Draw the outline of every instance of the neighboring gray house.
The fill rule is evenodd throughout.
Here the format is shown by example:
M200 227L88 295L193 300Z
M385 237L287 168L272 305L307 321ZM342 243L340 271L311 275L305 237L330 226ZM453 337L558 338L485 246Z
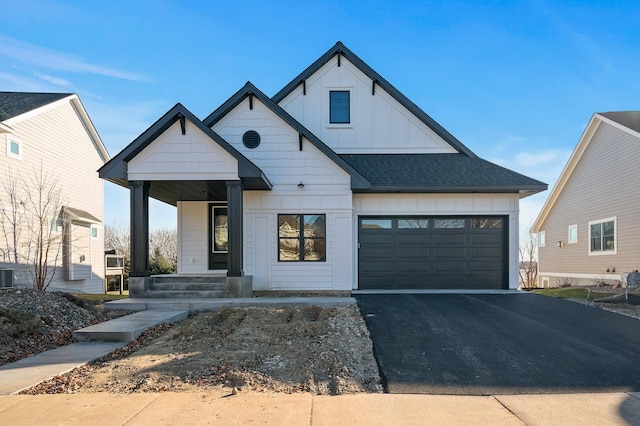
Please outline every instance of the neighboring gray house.
M6 183L9 176L20 177L28 186L19 188L18 211L22 218L17 264L10 254L13 250L12 238L7 238L13 221L7 216L13 208L5 185L0 185L0 209L2 224L0 228L0 266L15 269L15 285L31 285L32 281L24 260L29 243L26 229L29 218L34 216L25 206L24 198L28 192L36 196L37 190L31 185L32 178L42 168L43 173L58 179L58 186L62 194L62 202L54 217L50 217L53 235L60 236L55 240L63 242L54 280L48 289L72 292L99 293L104 292L104 270L103 181L98 177L97 170L110 158L77 94L53 93L0 92L0 182Z
M547 185L483 160L477 156L347 48L340 41L270 99L249 82L202 121L179 103L99 170L101 177L131 190L132 262L130 288L148 289L148 196L177 207L178 251L178 276L226 274L228 283L251 282L253 291L318 291L349 292L354 289L471 288L516 288L518 284L518 229L519 199L546 189Z
M640 170L640 111L597 113L593 115L533 226L532 231L538 234L539 246L539 285L546 287L562 285L592 285L597 282L622 280L621 273L640 269Z

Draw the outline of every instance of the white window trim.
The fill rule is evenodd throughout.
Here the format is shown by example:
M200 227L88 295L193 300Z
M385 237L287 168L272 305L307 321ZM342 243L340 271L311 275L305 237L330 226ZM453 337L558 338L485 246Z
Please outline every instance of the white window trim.
M588 233L589 239L587 247L589 256L613 255L617 254L618 242L617 217L612 217L591 221L588 224ZM591 251L591 224L599 224L612 221L614 222L614 250Z
M568 225L568 231L567 238L568 244L576 244L578 241L578 224ZM574 229L575 229L575 238L573 241L571 238L571 230Z
M538 234L538 247L545 247L546 245L546 232L544 231L540 231Z
M7 134L6 137L6 152L8 157L14 158L20 160L22 160L23 156L23 142L9 134ZM11 149L11 142L13 142L17 144L19 153L17 155L12 152Z
M355 90L353 86L332 86L330 87L326 87L326 96L325 94L326 104L325 108L326 114L326 128L333 129L350 129L354 127L354 106ZM349 91L349 115L350 123L330 123L330 109L331 103L330 99L331 97L330 93L333 91Z

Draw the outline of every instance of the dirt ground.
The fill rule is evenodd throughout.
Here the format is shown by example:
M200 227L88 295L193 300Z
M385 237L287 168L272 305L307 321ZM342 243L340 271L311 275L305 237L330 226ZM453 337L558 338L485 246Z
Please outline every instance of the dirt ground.
M231 391L307 392L332 395L365 392L383 392L369 334L356 305L337 308L303 307L295 308L233 308L196 314L177 324L160 326L150 330L130 345L88 365L43 383L25 392L30 394L51 393L82 393L105 392L117 393L174 391L186 392L227 389Z
M337 308L302 307L274 308L255 307L233 308L198 313L179 323L159 326L146 331L140 338L94 362L40 384L24 392L29 394L110 392L115 393L150 392L203 392L220 395L241 392L309 392L319 394L338 394L383 391L369 333L356 305ZM0 292L0 365L73 341L72 330L125 314L121 311L109 311L99 302L86 302L69 295L58 293L35 294L30 290L10 290ZM610 310L640 319L640 295L634 294L630 303L581 302L598 308Z

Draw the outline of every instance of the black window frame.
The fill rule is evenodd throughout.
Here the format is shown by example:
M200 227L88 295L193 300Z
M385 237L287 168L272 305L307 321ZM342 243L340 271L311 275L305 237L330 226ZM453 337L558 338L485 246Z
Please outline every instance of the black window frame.
M329 124L351 124L350 115L350 90L330 90L329 95ZM339 114L339 112L344 113L345 106L340 106L334 105L334 101L333 94L346 94L347 97L346 102L347 102L346 109L346 121L339 120L338 118L334 118L334 111ZM336 102L341 101L345 101L336 99Z
M327 255L326 254L326 214L309 214L289 213L277 214L278 250L278 262L326 262ZM283 237L280 233L281 216L299 216L298 224L299 228L297 237ZM323 219L323 229L322 236L305 236L304 230L305 220L305 216L321 216ZM281 240L295 240L298 239L299 249L299 259L281 259ZM324 240L322 257L319 259L305 259L305 240Z

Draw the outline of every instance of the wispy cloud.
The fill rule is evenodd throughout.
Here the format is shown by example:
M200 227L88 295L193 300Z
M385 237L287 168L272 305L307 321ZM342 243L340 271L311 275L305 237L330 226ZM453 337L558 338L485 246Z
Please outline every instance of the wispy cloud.
M90 73L115 78L134 81L141 81L146 80L142 75L90 63L82 59L70 54L45 48L28 43L8 37L0 35L0 55L19 60L23 62L40 66L46 68L64 71L82 73Z
M42 91L46 91L50 90L48 85L37 79L30 77L0 71L0 90L23 91L31 91L35 92Z
M37 72L33 74L41 80L52 84L56 86L60 86L62 87L69 88L73 87L73 84L67 80L63 78L59 77L55 77L50 75Z

